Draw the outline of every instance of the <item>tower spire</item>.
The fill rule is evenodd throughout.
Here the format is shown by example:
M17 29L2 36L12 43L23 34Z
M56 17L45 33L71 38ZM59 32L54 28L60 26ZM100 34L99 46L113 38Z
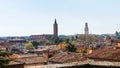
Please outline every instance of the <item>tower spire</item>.
M85 40L87 43L87 40L89 32L88 23L86 21L85 26L85 30L84 28L85 34Z
M57 24L56 17L55 20L54 24Z
M83 30L85 30L85 34L89 34L89 32L88 23L86 21L85 25L85 29Z
M55 17L55 21L53 25L53 29L54 33L53 31L53 36L54 38L58 38L58 25Z

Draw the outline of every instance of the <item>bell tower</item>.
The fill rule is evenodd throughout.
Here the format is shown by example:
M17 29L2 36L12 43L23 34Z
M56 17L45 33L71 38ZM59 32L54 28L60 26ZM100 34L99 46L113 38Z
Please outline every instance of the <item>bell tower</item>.
M56 19L55 20L55 21L53 25L53 36L54 38L58 38L58 25Z
M86 21L85 25L85 29L84 30L86 35L90 34L89 33L88 23Z

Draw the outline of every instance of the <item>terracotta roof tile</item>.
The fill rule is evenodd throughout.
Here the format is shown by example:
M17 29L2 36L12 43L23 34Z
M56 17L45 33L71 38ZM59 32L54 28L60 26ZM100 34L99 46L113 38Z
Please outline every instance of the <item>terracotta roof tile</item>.
M14 61L10 61L8 65L14 65L23 64L25 63Z
M99 49L95 51L87 57L91 58L95 59L95 58L109 60L113 60L120 61L120 49L114 49L114 46L106 46L108 47L104 47Z
M37 63L43 63L48 61L43 57L28 57L26 58L20 58L15 60L18 61L22 62L26 64L30 64Z
M60 53L56 55L49 59L50 62L62 63L66 63L73 62L81 61L83 57L82 58L81 54L75 53L70 53L62 52L64 53Z

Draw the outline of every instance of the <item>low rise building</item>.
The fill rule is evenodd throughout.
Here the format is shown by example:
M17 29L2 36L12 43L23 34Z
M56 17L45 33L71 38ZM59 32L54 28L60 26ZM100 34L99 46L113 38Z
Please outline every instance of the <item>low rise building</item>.
M50 38L54 37L53 36L52 34L44 34L42 35L31 35L29 38L29 40L35 41L40 40L44 40Z
M8 64L9 68L15 68L13 67L17 68L35 68L39 66L40 67L42 65L46 65L48 61L46 60L48 59L42 56L38 56L37 54L27 54L21 55L13 54L13 55L9 57L14 60ZM22 63L23 66L21 66ZM13 61L14 61L14 62L13 63ZM16 66L17 66L18 67L16 67Z

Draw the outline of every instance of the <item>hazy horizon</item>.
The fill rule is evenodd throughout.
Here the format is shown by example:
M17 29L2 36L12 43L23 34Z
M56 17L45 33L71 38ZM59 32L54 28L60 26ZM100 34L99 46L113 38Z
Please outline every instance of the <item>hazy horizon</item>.
M120 4L120 0L80 0L10 0L0 0L0 36L25 36L41 34L52 34L53 32L53 24L56 17L58 25L59 31L59 35L66 35L83 34L84 32L85 22L88 22L89 29L89 33L92 34L113 34L117 31L120 31L119 22L120 22L119 17L120 19L120 10L119 8Z

